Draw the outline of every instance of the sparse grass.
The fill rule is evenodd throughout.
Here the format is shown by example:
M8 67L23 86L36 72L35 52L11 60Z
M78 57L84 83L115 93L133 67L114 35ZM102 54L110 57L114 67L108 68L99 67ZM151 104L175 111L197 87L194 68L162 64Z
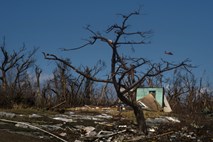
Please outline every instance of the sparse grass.
M65 110L72 111L73 111L81 113L94 113L96 114L105 113L109 114L113 116L117 116L120 115L126 119L130 120L131 121L135 121L135 116L133 110L125 110L121 111L121 112L120 114L118 110L117 109L119 108L115 107L99 107L90 106L86 106L82 107L79 107L69 108ZM159 117L164 115L168 115L168 113L162 112L150 111L144 110L144 114L145 118L154 118Z
M162 116L167 115L169 114L161 111L146 111L145 109L144 114L145 118L156 118Z
M122 111L121 114L124 118L130 120L131 121L135 121L135 116L133 110L125 110L127 111Z
M118 115L118 112L116 107L98 107L90 106L92 107L86 106L88 107L83 106L85 107L79 107L67 108L66 111L72 111L82 113L94 113L98 114L105 113L113 115Z
M145 109L144 113L144 117L147 118L154 118L159 117L164 115L168 115L168 113L162 112L150 111L146 111ZM122 112L121 115L125 118L131 121L135 122L136 121L135 116L133 110L126 110Z
M79 107L67 108L66 111L71 111L84 114L92 113L93 114L97 114L106 113L113 116L118 116L120 115L126 119L131 121L135 122L135 116L133 110L123 110L120 114L119 111L118 112L117 107L103 107L89 106L85 106L83 107ZM10 112L18 114L22 114L27 115L35 113L35 114L46 115L53 115L58 114L58 112L45 110L44 109L26 108L19 106L20 107L15 107L12 109L0 109L0 111ZM164 115L168 115L169 114L164 112L160 112L148 111L144 110L144 114L145 118L154 118L159 117Z

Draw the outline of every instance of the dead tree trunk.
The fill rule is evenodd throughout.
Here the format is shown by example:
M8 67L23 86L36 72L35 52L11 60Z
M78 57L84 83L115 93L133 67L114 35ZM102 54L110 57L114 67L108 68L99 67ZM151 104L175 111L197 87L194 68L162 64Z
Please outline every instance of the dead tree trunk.
M2 80L1 78L2 82L2 89L4 93L7 89L7 82L6 75L5 71L2 70L2 78L1 76Z
M40 76L42 72L42 71L37 65L35 69L36 77L36 83L37 91L36 102L39 107L42 103L42 96L40 82Z
M142 108L138 105L134 105L136 106L133 106L133 108L136 119L138 125L139 133L142 132L147 135L148 134L147 129L147 128L144 115Z
M139 133L143 133L142 132L146 135L148 134L147 129L146 123L143 111L141 106L137 103L136 98L132 99L133 91L131 94L131 92L127 94L123 94L119 92L121 91L117 92L118 95L117 95L120 100L124 103L128 105L133 109L137 124Z

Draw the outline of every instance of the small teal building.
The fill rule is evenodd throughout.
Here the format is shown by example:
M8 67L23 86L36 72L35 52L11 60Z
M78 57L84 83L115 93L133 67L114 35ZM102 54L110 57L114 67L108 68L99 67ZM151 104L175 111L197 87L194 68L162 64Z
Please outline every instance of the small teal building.
M157 102L158 102L161 107L164 107L164 102L163 104L164 100L164 89L162 88L150 88L146 87L148 88L138 88L136 94L136 100L138 100L144 97L149 94L152 94Z

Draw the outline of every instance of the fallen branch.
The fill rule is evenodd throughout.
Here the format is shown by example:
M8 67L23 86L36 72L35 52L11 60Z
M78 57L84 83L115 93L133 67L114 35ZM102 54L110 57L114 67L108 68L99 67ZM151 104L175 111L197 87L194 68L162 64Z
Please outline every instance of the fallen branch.
M25 125L29 127L29 128L33 128L39 130L52 136L64 142L69 142L65 140L47 131L40 128L24 122L15 121L4 119L0 119L0 121L5 122L13 123Z
M154 136L155 137L159 137L167 135L174 132L175 131L169 131L171 132L167 132Z
M66 104L66 100L62 102L50 108L50 109L54 109L64 104L65 102Z

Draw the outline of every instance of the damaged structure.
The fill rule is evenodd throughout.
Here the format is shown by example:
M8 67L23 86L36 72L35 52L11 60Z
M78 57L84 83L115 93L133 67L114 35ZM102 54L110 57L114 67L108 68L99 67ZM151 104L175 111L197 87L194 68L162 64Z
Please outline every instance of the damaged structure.
M164 88L160 87L152 88L146 87L148 88L138 88L136 92L136 99L141 106L145 109L157 111L171 112L172 110L164 93Z

